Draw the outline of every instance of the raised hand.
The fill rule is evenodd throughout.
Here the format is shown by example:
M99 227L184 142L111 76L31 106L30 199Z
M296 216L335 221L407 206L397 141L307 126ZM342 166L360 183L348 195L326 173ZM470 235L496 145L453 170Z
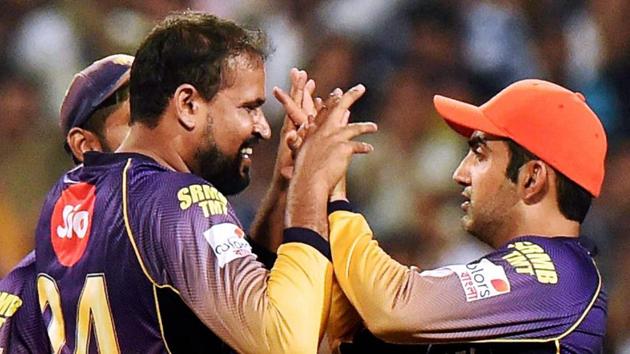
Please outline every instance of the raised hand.
M276 174L288 181L291 177L293 172L293 164L296 152L302 144L303 132L308 124L308 116L313 116L317 113L312 95L315 89L315 83L312 79L308 80L307 72L293 68L290 73L291 80L292 84L289 95L277 87L273 89L274 96L282 103L285 108L286 113L281 131L281 138L276 163Z
M306 130L305 138L296 159L294 175L290 183L286 218L285 225L289 227L305 227L315 230L323 236L327 235L326 205L330 192L337 183L345 174L353 154L371 152L374 148L369 144L351 140L359 135L376 132L377 126L373 123L354 123L348 124L349 112L350 107L364 94L366 88L362 85L357 85L342 95L339 89L328 97L322 107Z

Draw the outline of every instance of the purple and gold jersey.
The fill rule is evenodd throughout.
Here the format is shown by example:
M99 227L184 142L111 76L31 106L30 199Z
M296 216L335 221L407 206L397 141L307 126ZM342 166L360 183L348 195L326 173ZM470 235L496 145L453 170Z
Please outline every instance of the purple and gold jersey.
M330 217L330 242L336 279L352 304L365 321L370 331L390 343L407 344L427 344L422 347L400 346L396 352L437 353L601 353L606 324L606 296L602 288L601 277L591 256L576 238L523 236L512 240L507 244L482 258L468 264L446 266L438 269L421 271L414 267L406 267L391 259L372 239L372 233L364 217L345 209L332 213ZM372 352L377 352L378 341L368 339L364 332L363 339ZM344 352L353 352L351 347Z
M268 272L256 259L233 209L225 197L209 183L191 174L172 172L141 154L109 154L89 153L83 166L67 173L48 195L37 230L37 284L41 308L53 351L84 353L240 352L251 353L315 353L328 314L332 267L321 248L322 239L285 237L272 270Z
M39 308L36 287L35 253L31 251L0 283L0 354L19 353L50 353L51 351L45 327Z

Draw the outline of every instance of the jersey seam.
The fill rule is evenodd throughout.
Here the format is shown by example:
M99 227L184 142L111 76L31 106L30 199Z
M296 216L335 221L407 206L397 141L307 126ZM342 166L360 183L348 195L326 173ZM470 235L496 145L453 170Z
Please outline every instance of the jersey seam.
M492 339L486 340L472 341L469 343L490 343L503 342L507 343L514 342L537 342L541 343L555 341L559 349L560 344L560 340L564 338L573 332L582 322L592 308L599 295L601 291L602 282L600 273L594 260L592 259L593 264L598 278L598 284L593 296L589 304L585 309L576 322L564 332L558 336L548 338L532 339Z
M159 327L161 336L167 352L171 354L172 352L169 347L167 342L166 337L164 330L163 324L160 307L159 300L157 294L157 287L154 283L152 289L153 287L154 302L155 304Z
M123 170L122 177L122 189L123 217L127 235L143 273L148 280L155 286L159 288L169 288L179 295L180 295L179 291L170 284L158 284L149 273L143 261L138 248L131 228L131 224L128 213L128 196L127 198L128 190L127 182L128 174L128 170L131 166L132 162L132 158L129 158Z

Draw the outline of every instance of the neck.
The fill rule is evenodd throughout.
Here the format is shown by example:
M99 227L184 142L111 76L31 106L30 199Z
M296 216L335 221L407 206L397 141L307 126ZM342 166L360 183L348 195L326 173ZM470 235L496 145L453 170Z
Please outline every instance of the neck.
M169 129L161 124L154 128L150 128L141 123L136 123L132 125L129 133L121 145L116 152L130 152L139 153L151 157L160 164L172 170L176 171L189 173L190 169L183 159L179 150L181 138L173 133L173 129ZM164 144L167 140L170 144Z
M531 235L551 238L560 236L567 237L579 237L580 231L580 223L565 218L557 208L538 208L534 207L525 209L521 218L515 222L508 235L504 238L504 242L496 246L500 246L515 238L526 235Z

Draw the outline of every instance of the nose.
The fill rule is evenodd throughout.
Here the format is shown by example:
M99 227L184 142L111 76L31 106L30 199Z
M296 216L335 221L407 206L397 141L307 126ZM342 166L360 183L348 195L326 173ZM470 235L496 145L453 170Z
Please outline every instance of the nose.
M254 117L254 133L260 136L267 141L271 136L271 130L268 122L262 110L259 108L257 113Z
M454 181L460 185L465 186L471 185L470 184L469 161L471 161L471 157L472 153L470 151L462 160L459 165L455 170L452 177Z

